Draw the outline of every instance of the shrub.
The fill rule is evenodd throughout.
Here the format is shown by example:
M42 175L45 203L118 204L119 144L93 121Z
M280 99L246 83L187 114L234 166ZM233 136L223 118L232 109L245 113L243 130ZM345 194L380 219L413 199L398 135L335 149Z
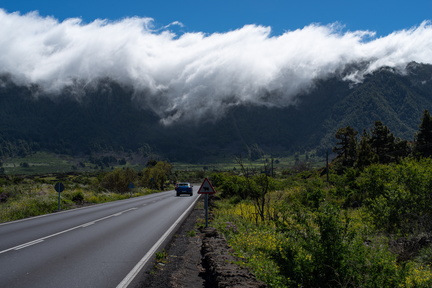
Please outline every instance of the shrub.
M153 165L146 167L143 171L142 183L146 187L153 189L158 189L163 190L167 181L172 173L172 165L167 162L160 161Z
M100 186L110 191L120 193L125 193L129 191L129 183L133 182L137 177L137 172L130 168L120 169L118 168L113 171L106 174L101 181Z
M76 191L72 194L72 198L71 200L77 204L82 204L82 203L84 200L84 193L81 191Z
M368 168L361 174L357 180L358 192L364 194L365 202L367 208L370 212L375 225L378 227L382 227L385 232L403 234L428 232L432 227L432 212L430 208L432 205L432 197L430 197L430 193L432 186L432 159L424 159L420 161L410 160L404 160L400 164L388 165L374 165Z
M45 214L52 213L58 210L58 202L57 195L53 194L49 195L45 195L38 197L23 197L18 201L14 201L9 203L1 209L0 218L1 221L11 221L31 217Z
M237 256L243 259L240 264L250 267L260 280L264 281L273 287L394 287L403 282L405 270L404 266L399 266L395 256L389 250L387 244L388 240L381 238L373 238L366 240L364 235L367 235L366 226L361 223L361 219L351 219L347 213L329 202L323 201L317 210L305 206L290 196L272 195L272 199L279 204L284 201L286 205L272 205L273 209L278 209L282 218L277 221L273 222L274 226L269 223L256 225L254 219L255 208L252 203L245 201L235 204L231 204L227 201L218 202L214 223L218 229L224 233ZM355 213L356 217L361 214Z

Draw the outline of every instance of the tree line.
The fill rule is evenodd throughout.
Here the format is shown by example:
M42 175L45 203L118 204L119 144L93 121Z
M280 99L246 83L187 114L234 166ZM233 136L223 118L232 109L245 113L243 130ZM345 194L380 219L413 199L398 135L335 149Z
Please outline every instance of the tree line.
M350 126L339 128L335 134L337 140L336 145L332 150L338 155L332 162L333 168L340 173L347 168L357 168L361 170L372 164L382 164L397 163L402 159L409 156L417 158L428 157L432 156L432 118L428 110L424 110L420 125L418 130L414 137L414 141L412 142L395 137L388 127L380 121L375 121L374 125L369 131L364 129L360 137L358 137L359 132Z

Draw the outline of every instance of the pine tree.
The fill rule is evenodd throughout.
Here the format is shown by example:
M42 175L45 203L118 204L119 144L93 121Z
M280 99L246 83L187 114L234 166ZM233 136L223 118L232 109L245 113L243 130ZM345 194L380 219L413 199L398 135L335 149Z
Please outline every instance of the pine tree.
M415 140L415 146L414 151L416 156L423 157L430 157L432 154L432 118L428 110L425 110L423 114L422 121L419 127L419 130L416 135Z
M395 152L394 154L396 158L396 160L407 157L411 154L412 150L412 148L410 144L407 140L403 140L399 138L397 138L395 144Z
M375 121L375 124L371 132L371 137L370 142L372 150L378 157L379 163L387 164L393 162L397 159L396 154L396 139L390 131L388 127L384 125L381 121Z
M358 145L357 152L356 166L360 169L362 169L374 163L378 162L378 156L372 149L371 142L371 138L369 134L366 130L364 130Z
M356 160L357 154L357 140L356 135L357 137L358 132L354 130L351 126L346 126L348 127L341 128L336 132L335 137L339 140L336 144L337 146L333 148L333 152L337 153L336 162L343 167L353 167Z

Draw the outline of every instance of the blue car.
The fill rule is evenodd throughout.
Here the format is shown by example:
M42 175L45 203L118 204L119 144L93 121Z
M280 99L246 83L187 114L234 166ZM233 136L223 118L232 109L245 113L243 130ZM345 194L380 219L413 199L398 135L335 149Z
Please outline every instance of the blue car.
M180 196L182 194L189 194L191 197L193 194L193 187L190 183L186 182L182 182L177 184L176 184L175 188L176 194L176 196Z

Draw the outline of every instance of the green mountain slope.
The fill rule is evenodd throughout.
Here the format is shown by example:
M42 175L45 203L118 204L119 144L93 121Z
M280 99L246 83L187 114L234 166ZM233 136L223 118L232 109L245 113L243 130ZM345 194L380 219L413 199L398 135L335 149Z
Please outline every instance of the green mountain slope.
M389 68L383 68L365 77L363 82L356 84L343 80L337 76L316 82L314 89L307 94L298 96L298 105L285 108L273 108L254 106L239 106L232 108L218 121L204 121L200 123L176 123L167 127L161 125L157 116L149 109L144 108L134 101L132 90L106 79L100 81L97 86L81 91L82 95L75 95L76 91L70 87L63 90L61 97L51 97L42 93L37 87L24 87L14 84L7 75L0 77L0 158L17 151L13 146L28 145L32 148L72 154L106 150L136 150L150 147L155 152L171 160L200 161L203 157L229 155L244 153L253 147L258 146L265 151L275 153L305 151L316 149L321 152L331 149L334 144L334 133L338 128L350 125L360 132L371 127L374 121L381 120L397 136L411 141L418 127L423 110L432 110L432 65L410 63L403 75Z

